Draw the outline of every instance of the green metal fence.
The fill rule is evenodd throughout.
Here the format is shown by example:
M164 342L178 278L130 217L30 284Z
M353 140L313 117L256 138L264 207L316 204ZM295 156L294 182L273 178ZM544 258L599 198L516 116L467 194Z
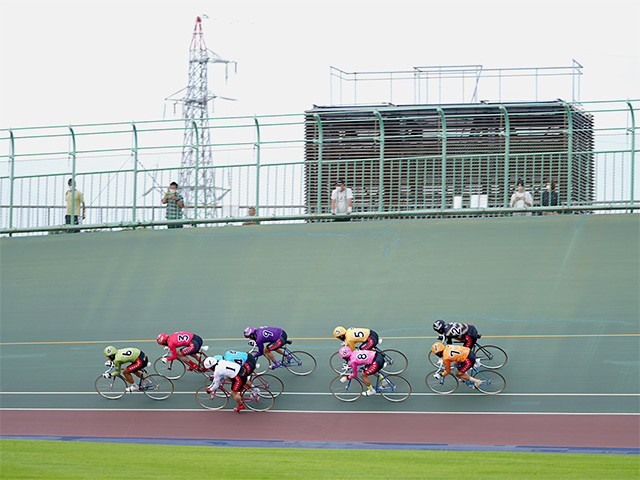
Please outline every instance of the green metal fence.
M341 109L348 115L337 123L326 120L331 109L287 115L209 119L210 144L181 145L185 128L202 128L194 123L174 120L82 125L14 128L0 131L0 234L68 231L65 224L67 183L70 178L83 196L86 214L79 229L157 227L173 223L214 225L246 222L248 207L255 207L259 222L330 221L330 195L337 177L345 177L354 195L353 218L362 220L399 217L505 215L519 213L508 204L517 178L522 178L534 201L526 213L627 212L640 208L640 175L636 172L638 100L575 103L555 102L557 108L540 117L532 128L519 126L523 120L512 110L528 104L497 105L427 106ZM212 153L213 166L193 166L217 194L205 201L197 186L181 186L187 200L182 221L167 221L161 200L171 182L179 180L184 147ZM561 204L554 208L540 206L546 179L557 181ZM545 142L560 133L563 145L549 150ZM487 127L461 129L460 125L474 123ZM75 209L75 195L71 195L71 210ZM415 126L435 123L433 129ZM362 123L363 113L372 119ZM577 118L590 120L576 125Z

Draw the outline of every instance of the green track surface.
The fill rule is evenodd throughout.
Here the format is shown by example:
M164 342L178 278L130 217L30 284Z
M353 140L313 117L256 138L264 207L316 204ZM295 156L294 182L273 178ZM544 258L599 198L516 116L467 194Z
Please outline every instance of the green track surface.
M246 324L282 326L294 340L293 348L310 351L318 361L318 369L310 377L296 377L286 372L277 372L285 383L285 394L276 401L277 410L317 410L638 413L640 399L640 215L564 216L245 226L7 238L0 239L0 375L1 408L198 408L193 392L202 385L202 377L192 373L176 382L176 394L165 402L155 402L137 393L113 402L102 399L93 390L94 379L104 371L102 349L107 345L140 347L153 360L163 353L154 340L158 332L195 331L208 341L210 354L248 347L240 335ZM392 404L377 396L346 405L327 394L333 374L327 361L340 345L330 334L337 325L371 327L385 339L381 347L400 349L409 359L408 379L415 395L402 404ZM500 396L485 396L461 386L454 395L443 397L430 394L423 380L431 369L425 357L434 338L431 325L436 318L475 324L483 335L481 342L503 346L511 358L501 372L507 379L507 389Z

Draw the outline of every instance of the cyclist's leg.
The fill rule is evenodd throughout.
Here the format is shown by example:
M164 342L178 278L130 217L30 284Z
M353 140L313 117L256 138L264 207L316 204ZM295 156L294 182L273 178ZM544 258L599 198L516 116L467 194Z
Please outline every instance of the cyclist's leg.
M474 378L470 376L467 372L474 365L476 361L476 357L474 352L470 352L466 360L458 367L458 371L456 371L456 376L464 380L471 382L475 384L482 383L482 381Z
M123 373L125 377L129 384L134 384L133 378L131 374L135 374L139 378L141 378L141 373L140 371L148 365L148 359L145 353L141 352L139 356L135 361L125 369Z
M372 386L371 381L368 377L370 375L377 375L378 371L382 369L384 365L384 359L383 355L379 352L377 352L371 365L361 373L361 378L363 382L367 387L369 391L365 393L371 395L373 393L367 393L371 392L375 393Z

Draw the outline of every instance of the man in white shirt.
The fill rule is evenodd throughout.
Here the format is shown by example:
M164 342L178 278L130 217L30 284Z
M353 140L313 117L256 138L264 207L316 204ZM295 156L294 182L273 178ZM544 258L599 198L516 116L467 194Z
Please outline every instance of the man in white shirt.
M525 191L524 185L524 181L521 179L519 179L517 185L517 189L515 193L511 196L510 203L510 208L517 208L526 209L532 206L533 201L531 193ZM531 216L531 212L515 212L511 215L516 216Z
M352 210L353 196L352 189L346 187L343 179L339 178L336 182L336 188L332 191L331 198L331 213L337 215L347 215L351 214Z
M213 371L213 375L209 377L212 383L207 389L207 393L214 393L220 386L224 377L233 380L230 394L235 400L238 406L233 409L238 413L245 408L242 398L241 392L245 385L249 388L253 388L252 384L249 380L250 375L254 370L256 365L256 361L253 355L248 355L247 361L242 365L222 359L214 357L208 357L204 360L203 365L205 369ZM254 389L253 393L258 395L258 389Z

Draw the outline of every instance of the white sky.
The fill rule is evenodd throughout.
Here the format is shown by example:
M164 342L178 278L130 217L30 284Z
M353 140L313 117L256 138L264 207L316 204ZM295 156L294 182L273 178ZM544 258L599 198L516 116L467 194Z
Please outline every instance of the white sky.
M196 15L206 14L211 18L203 23L207 46L225 58L238 61L238 75L230 75L228 86L213 75L209 86L216 94L238 98L240 102L216 102L216 115L225 116L264 114L299 113L315 104L329 104L329 65L348 71L406 70L419 65L482 64L487 67L569 66L573 57L584 66L581 84L581 100L640 98L640 43L637 26L640 15L640 1L513 1L362 1L354 0L240 1L182 1L97 0L63 1L0 0L0 128L162 119L165 97L187 85L188 51Z

